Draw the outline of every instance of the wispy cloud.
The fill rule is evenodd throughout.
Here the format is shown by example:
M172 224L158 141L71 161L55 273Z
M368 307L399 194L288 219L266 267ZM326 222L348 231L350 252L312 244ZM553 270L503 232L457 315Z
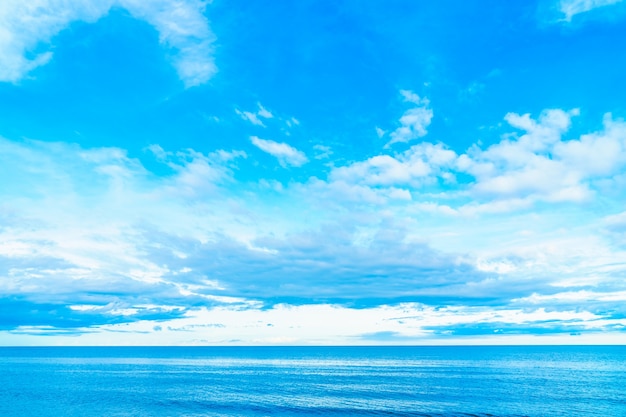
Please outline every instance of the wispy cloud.
M172 1L160 0L147 2L134 0L106 0L95 2L87 0L72 0L59 2L54 0L37 0L26 2L19 0L6 0L0 4L0 22L3 29L0 39L0 81L17 82L26 77L34 68L46 64L54 56L51 51L40 52L33 57L29 56L43 44L49 44L55 36L75 21L84 21L93 23L107 14L112 7L121 7L128 10L134 17L145 21L154 26L159 33L161 43L172 51L171 60L186 88L198 85L209 80L217 71L213 57L213 43L215 39L203 14L206 3L199 0L178 0Z
M160 42L172 51L172 62L185 86L190 87L202 84L209 80L217 71L213 56L215 37L208 25L208 21L204 15L207 2L200 0L159 0L146 2L141 0L117 0L121 6L127 9L134 17L146 21L155 27L159 33Z
M3 30L0 39L0 81L18 82L33 69L48 62L52 57L52 52L48 51L39 53L33 57L28 57L26 53L31 53L40 42L47 43L58 33L74 20L82 20L90 22L94 22L107 13L114 1L110 0L95 3L87 0L60 3L49 0L36 0L29 2L25 2L18 0L8 0L0 3L0 20Z
M298 167L303 165L308 162L308 159L304 153L285 143L281 143L270 140L262 139L256 136L252 136L250 139L253 145L254 145L263 151L277 158L281 166L285 167L289 166Z
M265 108L258 102L258 109L256 112L242 111L236 108L235 111L242 119L246 120L255 125L265 127L265 126L261 119L271 119L274 117L272 113Z
M426 98L421 98L413 92L408 90L401 90L400 92L406 102L416 105L406 110L399 120L400 126L393 131L389 135L391 139L385 146L386 147L399 142L409 142L424 136L427 134L427 129L431 122L433 116L433 112L429 105L429 100ZM380 137L382 131L376 130Z
M314 156L316 160L317 159L325 159L330 158L330 157L333 153L333 152L329 146L321 145L318 144L313 147L317 152L318 153Z
M598 8L613 5L621 2L623 0L561 0L559 5L561 13L565 16L564 20L570 22L574 16L583 13L585 13Z

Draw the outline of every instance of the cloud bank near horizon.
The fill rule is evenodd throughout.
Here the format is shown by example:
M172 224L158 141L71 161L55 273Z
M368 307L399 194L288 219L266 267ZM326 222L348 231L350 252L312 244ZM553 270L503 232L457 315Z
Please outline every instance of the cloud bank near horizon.
M4 330L21 334L27 329L61 329L89 333L91 328L155 321L168 323L218 308L232 311L279 309L286 305L370 311L388 306L418 303L416 308L503 312L510 318L488 326L483 322L468 322L458 329L423 324L422 335L465 335L551 331L558 333L563 321L549 319L549 310L578 318L563 328L575 333L622 326L626 297L621 277L626 270L623 247L611 243L622 241L624 213L599 220L610 240L563 232L545 223L508 237L506 229L491 237L509 247L475 249L482 244L471 235L475 229L489 230L495 212L502 224L517 228L528 216L541 217L537 205L588 204L592 195L623 179L622 170L626 160L626 123L606 116L602 131L583 134L577 139L561 140L578 111L548 110L535 119L527 115L506 114L505 120L522 134L511 132L483 151L476 144L460 156L442 144L423 142L401 153L393 153L327 169L327 178L293 182L272 190L286 214L282 216L265 199L267 179L245 183L235 177L250 162L243 150L219 150L207 155L193 150L171 153L154 144L148 151L156 162L171 168L169 176L157 175L121 148L84 148L76 144L1 140L3 176L14 178L13 186L4 189L3 229L2 264L4 305L8 307L0 322ZM462 243L452 253L444 245L422 240L427 227L434 236L444 228L438 222L453 224L450 238ZM415 214L432 216L430 226L418 225ZM460 173L475 175L464 183L451 179ZM553 180L539 180L551 171L545 165L555 164ZM423 188L439 188L424 201ZM333 205L322 208L331 192ZM529 320L524 312L534 312L538 319ZM401 189L407 197L393 196Z

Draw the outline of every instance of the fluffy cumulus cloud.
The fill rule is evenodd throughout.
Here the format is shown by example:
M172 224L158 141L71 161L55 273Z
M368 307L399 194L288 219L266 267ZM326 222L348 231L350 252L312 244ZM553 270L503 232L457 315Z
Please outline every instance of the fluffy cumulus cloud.
M621 2L623 0L561 0L559 6L561 12L564 16L565 21L571 21L574 16L583 13L588 12L592 10L597 8L602 7L613 5Z
M595 195L598 184L616 181L626 163L626 124L621 120L614 120L610 114L605 114L602 130L577 137L566 137L579 110L547 109L534 119L530 114L507 113L504 118L512 131L503 135L499 141L487 146L475 144L464 152L456 152L444 144L424 141L401 152L387 151L363 160L332 168L325 182L332 188L353 189L344 196L360 195L364 198L391 196L390 191L402 189L405 196L438 184L455 191L458 197L464 195L472 199L466 207L457 207L449 212L474 213L478 210L493 211L512 210L532 206L540 202L587 202ZM409 92L403 92L410 102L420 102L420 98ZM450 194L443 200L449 200Z
M345 166L334 168L330 174L330 181L343 181L349 183L355 183L373 186L388 186L392 185L416 187L435 178L448 168L449 169L456 160L456 154L442 145L425 142L414 146L406 151L395 155L379 155Z
M542 113L537 121L533 120L527 115L507 114L506 119L510 125L523 131L523 134L505 138L500 142L485 149L474 147L465 154L460 156L457 165L458 169L473 176L475 181L470 190L478 196L490 196L500 198L521 198L548 201L583 201L589 199L594 193L592 183L602 179L610 179L617 174L626 162L626 124L622 121L613 121L610 115L605 115L604 130L565 141L562 136L570 127L571 117L578 114L577 110L566 112L559 110L549 110Z
M389 189L400 187L418 191L434 184L446 184L446 188L454 190L460 195L471 196L472 200L467 207L461 207L460 212L474 212L481 204L482 209L500 211L532 206L538 202L587 202L595 193L596 185L617 180L626 162L626 124L621 120L614 120L610 114L605 115L602 130L569 139L564 137L570 129L573 117L580 112L576 109L568 111L553 109L542 112L536 120L529 114L522 115L510 113L505 116L507 123L516 130L502 136L501 140L487 147L474 145L462 153L457 153L440 143L422 142L403 152L381 154L343 166L334 167L328 177L328 184L335 187L339 185L366 187L366 193L386 194ZM449 200L450 193L442 200Z
M280 165L284 167L292 166L295 167L299 167L308 162L308 159L304 153L288 144L260 138L256 136L252 136L250 139L252 144L261 150L273 156L278 160Z
M502 197L513 196L517 197L542 196L546 198L583 199L587 196L587 190L581 183L581 177L572 169L571 164L553 157L552 152L556 144L561 142L561 136L570 126L570 115L560 110L543 112L538 121L531 120L530 115L507 114L505 118L510 125L525 132L520 136L515 135L485 149L473 148L466 154L460 156L457 166L461 170L473 176L477 180L472 187L473 192L480 195L487 194Z
M159 38L164 47L171 51L171 60L185 86L190 87L204 83L214 75L217 71L213 58L213 47L214 37L203 14L206 4L199 0L152 0L148 1L126 0L104 0L96 2L85 0L37 0L25 2L20 0L5 0L0 5L0 81L17 82L26 77L35 68L45 64L54 56L48 46L56 35L75 21L95 22L107 14L112 7L120 7L126 9L132 16L150 23L159 33Z

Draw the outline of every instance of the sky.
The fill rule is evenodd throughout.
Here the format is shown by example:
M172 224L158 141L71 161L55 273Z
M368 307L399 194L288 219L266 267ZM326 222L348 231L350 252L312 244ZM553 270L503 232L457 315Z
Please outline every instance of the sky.
M0 3L0 345L119 345L626 344L626 3L619 0L320 1L162 0L5 0Z

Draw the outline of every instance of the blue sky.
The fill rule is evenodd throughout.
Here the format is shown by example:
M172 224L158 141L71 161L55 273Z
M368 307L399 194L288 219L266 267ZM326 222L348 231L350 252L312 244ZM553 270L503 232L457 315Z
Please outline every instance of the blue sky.
M266 2L177 0L35 1L6 0L0 6L0 232L0 345L177 344L333 344L626 343L626 82L626 3L619 0L457 1L298 1Z

